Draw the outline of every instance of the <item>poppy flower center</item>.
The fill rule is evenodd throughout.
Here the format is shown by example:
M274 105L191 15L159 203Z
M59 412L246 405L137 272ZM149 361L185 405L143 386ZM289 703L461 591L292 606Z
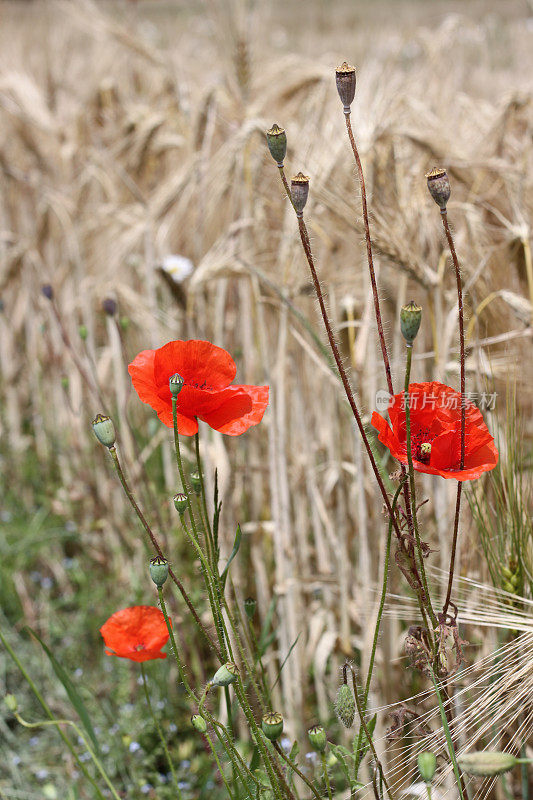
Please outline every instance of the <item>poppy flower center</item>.
M135 646L135 651L141 651L145 649L145 645L142 643L140 643Z
M418 429L411 432L411 454L413 458L422 463L429 463L431 452L431 443L435 437L427 427L422 426Z

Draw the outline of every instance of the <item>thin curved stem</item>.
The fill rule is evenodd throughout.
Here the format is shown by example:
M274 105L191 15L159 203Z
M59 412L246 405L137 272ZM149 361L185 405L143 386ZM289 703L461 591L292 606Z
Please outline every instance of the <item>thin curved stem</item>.
M298 776L308 787L313 793L317 800L322 800L321 796L315 787L312 783L297 766L284 752L277 741L273 743L276 751L280 756L294 771Z
M390 394L394 395L389 357L386 345L381 315L379 298L373 262L371 239L367 205L366 189L362 165L353 134L350 115L349 111L345 111L345 118L348 135L350 143L357 167L360 185L363 217L366 245L368 263L373 295L376 320L380 342L388 389Z
M14 716L21 725L29 729L34 729L42 727L55 726L60 730L59 726L64 724L72 727L85 746L96 767L100 773L115 800L121 800L99 759L90 745L88 740L81 729L74 721L65 719L55 719L31 723L23 719L19 713L15 710ZM101 797L103 795L99 792Z
M428 663L428 668L433 685L435 689L441 719L448 747L448 751L451 759L454 773L461 800L465 800L465 797L463 793L462 780L456 758L455 751L448 722L441 695L435 675L430 664Z
M146 673L143 662L140 663L143 688L149 711L155 725L166 756L167 761L175 784L178 796L181 800L182 796L173 762L171 758L163 731L159 722L154 712L148 691Z
M34 682L11 646L0 630L0 639L26 681L30 687L37 700L52 723L56 721L53 713ZM93 786L98 793L99 797L103 800L104 796L93 778L88 771L86 767L79 757L70 740L61 728L57 727L58 733L76 761L82 773Z
M114 466L124 491L130 503L142 525L148 535L153 546L156 552L160 557L164 558L161 548L155 536L138 505L128 484L121 466L116 449L114 446L109 449L113 459ZM181 582L176 576L171 567L169 567L169 575L179 590L189 609L194 619L197 626L204 636L211 649L216 653L220 660L222 660L218 650L201 621L188 595Z
M333 800L332 795L331 786L328 772L325 752L321 752L321 758L324 776L325 784L326 784L327 792L329 800Z
M410 491L412 506L414 532L419 561L419 566L420 576L425 596L425 605L433 626L435 627L439 624L433 610L425 570L422 546L418 525L416 509L416 499L415 476L412 456L411 439L410 402L409 388L413 345L408 343L407 348L406 370L405 374L404 395L406 422L406 445L409 470Z
M352 675L353 692L361 725L362 726L370 749L374 758L375 762L379 769L383 783L391 800L395 800L395 796L392 792L385 776L384 771L373 742L372 736L369 731L365 718L366 710L363 709L359 695L355 672L352 666L349 664Z
M460 340L460 375L461 397L461 443L460 468L464 469L465 455L466 421L466 389L465 356L464 315L463 305L462 284L459 265L454 243L448 221L446 208L441 210L441 216L444 229L454 266L456 279L458 302L459 336ZM446 614L450 603L454 576L459 524L462 488L462 481L458 482L450 565L447 591L442 613Z

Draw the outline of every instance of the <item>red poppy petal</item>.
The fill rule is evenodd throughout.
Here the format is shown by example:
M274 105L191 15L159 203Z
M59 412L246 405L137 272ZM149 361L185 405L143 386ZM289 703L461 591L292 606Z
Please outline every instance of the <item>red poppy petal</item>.
M402 450L405 457L405 445L403 449L395 433L383 417L378 412L373 412L371 419L371 424L378 432L378 440L387 447L393 456L402 461Z
M207 388L213 390L225 389L234 380L236 373L236 367L235 363L227 351L206 341L198 340L191 340L187 341L177 340L167 344L155 351L154 373L156 384L161 385L168 384L168 380L171 375L178 373L182 376L186 384L200 388Z
M128 371L131 377L133 385L141 401L150 405L158 413L164 411L166 405L164 401L159 397L154 375L155 350L145 350L138 354L131 364L129 364Z
M258 424L262 419L269 402L269 386L262 386L239 385L226 388L225 393L234 393L236 398L229 398L214 411L200 417L213 428L227 435L235 436L240 435L253 426ZM246 404L240 405L241 401L237 402L237 399L242 393L246 399Z

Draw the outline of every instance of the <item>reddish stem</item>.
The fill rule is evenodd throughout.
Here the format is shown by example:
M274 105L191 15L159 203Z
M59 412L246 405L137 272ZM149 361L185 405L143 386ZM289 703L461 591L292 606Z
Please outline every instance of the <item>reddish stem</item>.
M462 286L458 260L451 232L448 222L446 209L442 209L441 213L443 225L455 270L457 288L460 344L460 374L461 396L461 445L460 468L464 469L465 453L465 436L466 418L465 395L466 387L465 362L464 320ZM449 571L447 592L442 614L446 614L450 603L454 576L459 524L462 487L462 482L458 481L453 537Z

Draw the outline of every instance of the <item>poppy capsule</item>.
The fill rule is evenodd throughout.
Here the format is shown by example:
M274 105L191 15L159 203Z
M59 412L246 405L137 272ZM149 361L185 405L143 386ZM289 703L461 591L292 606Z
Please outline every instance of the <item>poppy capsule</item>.
M308 730L308 737L311 744L314 749L319 752L324 752L326 748L327 740L325 729L322 725L315 725Z
M261 725L264 735L271 741L276 741L280 737L283 730L284 721L281 713L270 711L263 715Z
M336 69L336 82L337 90L343 106L345 114L349 114L351 105L355 96L356 84L356 72L355 67L350 65L345 61L341 66Z
M283 163L286 155L287 145L287 139L285 130L274 123L271 129L268 130L266 134L268 147L271 154L278 167L283 167Z
M150 559L149 566L150 575L153 581L158 588L163 586L169 574L169 565L167 559L161 556L157 555Z
M451 193L451 189L449 179L446 170L442 168L433 168L426 176L428 189L433 199L441 209L441 211L445 211Z
M101 444L109 448L114 446L116 439L116 434L113 422L109 416L106 416L100 413L95 418L92 423L94 433Z

